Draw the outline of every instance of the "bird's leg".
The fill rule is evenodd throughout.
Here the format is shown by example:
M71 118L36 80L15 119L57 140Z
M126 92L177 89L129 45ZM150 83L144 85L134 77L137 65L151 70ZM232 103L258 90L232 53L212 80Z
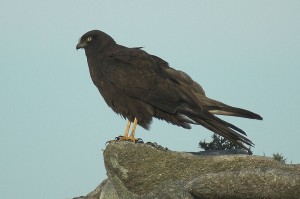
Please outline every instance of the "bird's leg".
M127 124L124 135L124 138L128 138L128 135L131 124L130 120L128 120Z
M133 142L136 143L143 143L143 140L139 138L137 139L136 140L134 136L137 124L137 120L135 117L134 120L131 133L130 136L128 136L131 125L131 123L129 119L124 133L124 136L119 136L115 138L116 139L112 141L108 141L108 143L112 142L127 141Z
M129 140L128 133L129 135L129 131L131 124L130 120L128 120L126 128L123 136L119 136L115 138L115 141L118 141Z
M134 118L133 126L132 129L131 134L128 139L132 141L133 142L135 142L135 140L134 136L137 124L137 120L138 119Z

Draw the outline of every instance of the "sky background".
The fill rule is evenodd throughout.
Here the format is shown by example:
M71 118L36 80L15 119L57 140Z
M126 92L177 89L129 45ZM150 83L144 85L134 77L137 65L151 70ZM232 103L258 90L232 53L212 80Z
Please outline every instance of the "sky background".
M216 1L190 0L186 1L170 0L91 1L66 0L38 1L1 1L0 9L0 35L1 39L0 52L0 186L1 198L25 198L38 199L71 198L89 193L106 177L102 151L105 147L105 142L124 132L126 121L109 109L91 81L85 55L83 50L76 51L75 47L81 35L92 29L99 29L111 35L118 43L129 47L144 46L146 51L167 60L172 67L184 71L203 86L208 96L234 106L248 109L261 115L265 120L260 121L237 118L221 117L246 131L255 144L254 155L269 155L278 152L285 156L288 162L300 163L299 151L300 101L300 1L255 0L247 1ZM212 133L200 126L195 126L190 131L154 119L150 132L138 127L136 135L146 141L152 141L176 151L199 151L198 142L204 139L209 141Z

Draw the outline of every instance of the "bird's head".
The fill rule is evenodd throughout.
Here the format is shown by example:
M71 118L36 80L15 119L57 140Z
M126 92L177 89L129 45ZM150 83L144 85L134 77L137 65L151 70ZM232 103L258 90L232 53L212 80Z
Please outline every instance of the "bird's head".
M111 37L107 34L101 31L97 30L92 30L82 35L82 36L79 40L78 44L76 45L76 49L84 48L86 50L91 48L94 49L102 49L102 48L107 46L108 45L116 44L112 37Z

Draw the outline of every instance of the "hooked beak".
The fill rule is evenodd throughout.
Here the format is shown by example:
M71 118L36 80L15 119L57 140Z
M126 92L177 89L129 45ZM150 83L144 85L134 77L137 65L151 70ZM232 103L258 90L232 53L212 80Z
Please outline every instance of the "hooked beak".
M84 40L83 42L79 41L79 42L76 46L76 50L81 49L79 48L83 48L87 46L87 44Z

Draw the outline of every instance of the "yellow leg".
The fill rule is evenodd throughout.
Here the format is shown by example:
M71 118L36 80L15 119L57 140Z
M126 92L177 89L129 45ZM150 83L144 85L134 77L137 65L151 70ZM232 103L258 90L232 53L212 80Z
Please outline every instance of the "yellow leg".
M135 140L134 136L137 124L137 119L135 118L134 120L132 129L131 134L129 137L129 139L133 141L134 143L135 141Z
M124 138L128 138L128 135L131 124L131 123L128 119L128 122L125 130L124 137Z

